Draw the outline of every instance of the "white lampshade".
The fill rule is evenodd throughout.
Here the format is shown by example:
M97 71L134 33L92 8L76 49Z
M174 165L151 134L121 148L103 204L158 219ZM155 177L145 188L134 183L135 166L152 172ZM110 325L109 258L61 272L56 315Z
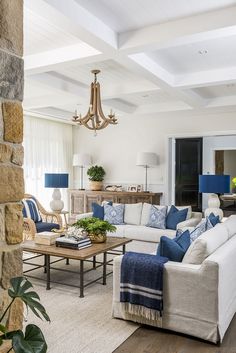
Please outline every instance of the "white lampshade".
M73 157L73 166L83 167L91 164L91 156L88 154L84 153L80 153L78 154L74 154Z
M138 166L146 166L151 167L149 166L154 166L158 165L158 158L157 154L150 152L139 152L137 153L136 164Z

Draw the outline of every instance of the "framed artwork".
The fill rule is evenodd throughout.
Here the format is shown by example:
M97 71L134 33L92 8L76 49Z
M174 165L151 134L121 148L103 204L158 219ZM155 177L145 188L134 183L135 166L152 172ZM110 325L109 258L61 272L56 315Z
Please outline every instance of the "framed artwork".
M143 185L139 184L137 186L137 192L142 192L143 190Z
M138 191L137 188L138 190L138 185L136 184L131 184L133 185L129 185L127 191L132 192L137 192Z

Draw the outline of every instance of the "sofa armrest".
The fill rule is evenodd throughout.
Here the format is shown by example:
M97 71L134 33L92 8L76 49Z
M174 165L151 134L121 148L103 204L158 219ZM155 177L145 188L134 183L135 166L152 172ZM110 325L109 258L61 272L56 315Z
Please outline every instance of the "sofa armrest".
M89 213L85 213L76 215L76 220L84 219L85 218L89 218L93 216L93 213L91 212L87 212Z
M202 218L202 213L198 212L192 212L192 217L189 219L185 221L181 222L177 224L177 229L181 229L190 227L194 227L198 225L201 222Z

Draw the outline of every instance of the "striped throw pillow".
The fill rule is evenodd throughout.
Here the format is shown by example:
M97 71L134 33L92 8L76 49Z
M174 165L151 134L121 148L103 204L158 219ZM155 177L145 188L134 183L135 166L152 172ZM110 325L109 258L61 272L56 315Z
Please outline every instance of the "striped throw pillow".
M31 199L24 199L26 200L22 200L23 206L23 210L22 210L24 219L25 218L29 218L32 219L35 223L40 222L42 221L42 217L40 215L38 207L35 200Z

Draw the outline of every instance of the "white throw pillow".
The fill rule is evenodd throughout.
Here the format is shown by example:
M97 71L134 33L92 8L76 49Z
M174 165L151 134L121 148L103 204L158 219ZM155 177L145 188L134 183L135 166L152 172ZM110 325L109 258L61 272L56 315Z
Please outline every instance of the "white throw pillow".
M200 235L196 240L192 242L192 243L185 254L182 262L192 264L200 264L210 255L218 248L225 243L228 239L228 230L224 224L217 224L216 226Z
M134 204L125 204L124 218L124 222L127 224L136 225L140 225L141 216L142 210L142 203L138 203Z
M143 205L141 219L141 225L146 226L149 221L150 212L151 208L151 204L147 203L144 203ZM158 209L162 209L163 208L167 206L156 205L152 205L154 206Z

